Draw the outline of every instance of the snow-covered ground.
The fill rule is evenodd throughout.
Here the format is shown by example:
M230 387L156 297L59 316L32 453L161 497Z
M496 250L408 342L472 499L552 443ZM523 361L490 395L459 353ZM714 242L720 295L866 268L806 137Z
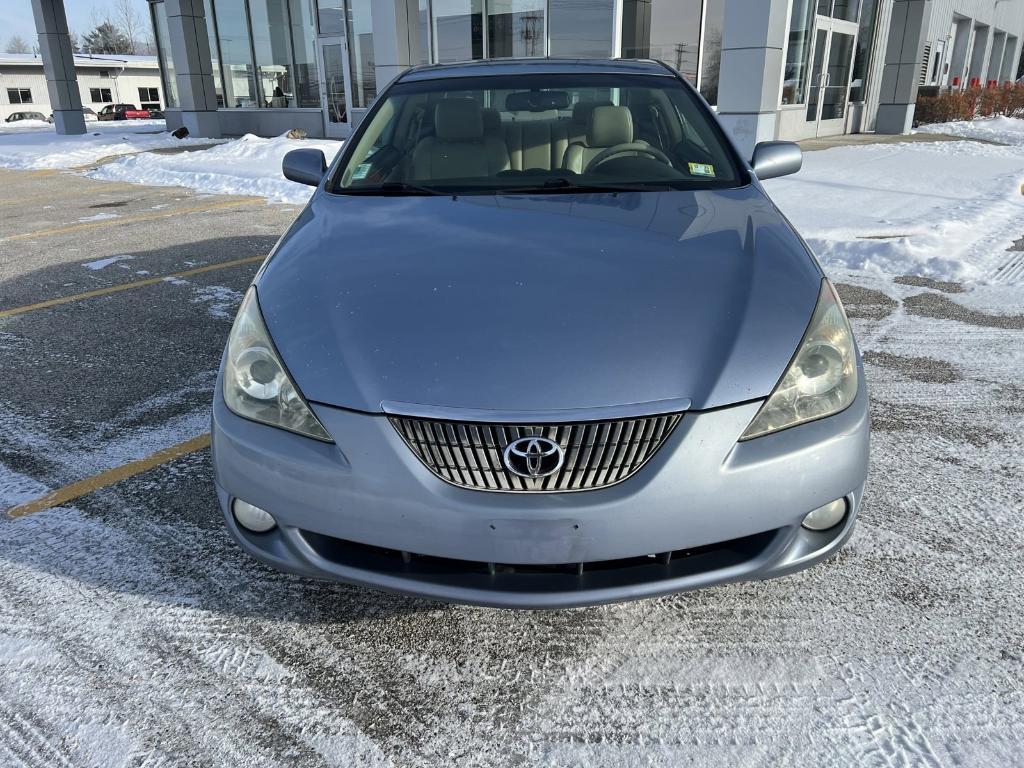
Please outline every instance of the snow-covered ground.
M941 134L981 140L1011 145L1024 145L1024 119L999 116L990 118L925 125L916 129L914 133L935 134Z
M915 228L908 241L934 248L913 216L935 216L966 268L1003 259L1008 220L983 216L981 199L997 200L1015 172L1012 147L1004 157L891 146L809 153L805 175L770 183L770 192L814 242L839 287L862 349L872 402L872 458L863 511L850 543L828 562L789 577L631 603L557 612L513 612L444 605L274 572L250 559L227 535L214 497L209 451L199 451L54 509L16 520L0 515L0 766L16 768L167 766L481 768L636 768L802 766L829 768L1005 768L1024 765L1024 528L1019 524L1024 497L1024 318L1021 285L975 283L964 286L880 274L886 270L947 273L898 251L879 263L851 259L843 249L892 220ZM255 266L250 264L0 319L0 370L11 372L0 395L0 510L207 431L210 400L225 334ZM156 219L79 232L67 240L0 242L0 308L117 284L132 275L156 275L266 251L293 216L287 207L254 205L199 219ZM0 188L1 221L16 231L57 225L35 203L55 188L64 192L60 221L74 224L128 198L78 175L7 174L19 186ZM139 189L147 211L181 204L182 190ZM953 229L945 204L979 231ZM977 239L989 225L997 229L988 254ZM972 158L983 158L976 178L966 172ZM1016 237L1024 237L1024 216L1016 216ZM937 198L927 184L945 180Z
M918 275L944 280L989 281L1004 267L1004 250L1020 236L1024 214L1024 119L1001 118L927 126L919 130L998 142L1002 145L972 141L858 145L806 153L801 173L765 183L770 196L799 229L827 269L860 271L883 275ZM330 163L342 145L339 141L245 136L202 151L161 154L143 150L207 142L203 139L178 140L141 122L92 124L87 137L56 137L51 129L0 134L0 166L20 168L73 168L109 155L127 154L88 172L92 178L156 185L183 186L202 193L260 195L274 202L300 204L309 199L311 188L285 180L280 171L282 158L291 149L308 146L322 149Z
M285 137L263 138L247 135L204 151L169 154L137 154L108 163L90 172L91 178L157 185L169 185L186 187L199 192L220 194L261 195L273 202L304 204L313 193L310 187L289 181L282 176L281 166L284 155L293 148L321 148L330 164L342 145L340 141L306 139L296 140Z
M0 123L0 134L22 131L33 129L53 129L53 125L45 120L28 119L8 123L8 122Z
M1024 120L1002 119L930 126L929 131L1007 142L1007 147L968 141L859 145L805 153L803 168L798 174L764 183L771 197L802 234L826 268L863 271L885 275L921 275L943 280L990 280L1005 259L1005 249L1022 236L1024 212Z
M91 121L86 124L87 134L70 136L58 135L51 124L45 122L39 127L26 126L26 121L4 125L0 132L0 167L19 169L70 169L90 164L105 157L128 154L169 147L209 144L212 140L189 138L180 140L167 133L164 120L139 120L135 121Z

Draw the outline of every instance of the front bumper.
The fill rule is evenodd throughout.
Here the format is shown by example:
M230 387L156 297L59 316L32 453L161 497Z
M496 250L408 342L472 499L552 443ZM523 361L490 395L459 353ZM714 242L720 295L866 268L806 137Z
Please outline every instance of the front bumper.
M451 601L516 608L553 608L627 600L735 581L770 578L805 568L833 554L852 533L867 470L869 429L864 376L853 405L838 415L743 443L736 442L760 406L760 401L711 411L687 413L659 451L638 474L615 486L585 492L542 494L491 493L454 487L437 478L414 456L387 418L314 404L315 413L338 444L326 444L240 418L226 409L218 382L213 411L213 453L217 491L229 530L247 552L262 561L292 572ZM268 533L255 534L238 527L229 509L236 496L271 512L280 525ZM802 529L799 523L809 511L840 497L847 498L848 514L839 526L823 533Z

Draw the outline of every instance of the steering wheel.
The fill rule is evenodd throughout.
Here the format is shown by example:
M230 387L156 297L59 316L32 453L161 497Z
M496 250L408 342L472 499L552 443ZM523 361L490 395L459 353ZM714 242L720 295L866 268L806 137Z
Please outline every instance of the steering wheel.
M643 154L672 167L672 161L664 152L644 142L620 143L603 150L588 163L585 172L590 172L602 164L621 156L636 154Z

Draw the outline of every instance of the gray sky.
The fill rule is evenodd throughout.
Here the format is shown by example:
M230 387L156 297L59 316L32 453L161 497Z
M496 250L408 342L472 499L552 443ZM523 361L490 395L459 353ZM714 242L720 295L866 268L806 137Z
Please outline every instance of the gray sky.
M38 44L30 0L0 0L0 51L4 49L9 38L14 35L19 35L34 46ZM93 27L92 18L94 10L101 17L106 10L111 17L115 18L113 2L105 0L64 0L69 25L80 37ZM146 0L132 0L147 33L151 35L151 27Z

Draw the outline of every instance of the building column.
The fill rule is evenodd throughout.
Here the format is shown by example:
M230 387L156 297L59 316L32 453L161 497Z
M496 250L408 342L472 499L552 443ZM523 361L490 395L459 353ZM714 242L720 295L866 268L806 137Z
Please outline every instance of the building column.
M931 6L930 0L893 0L893 8L885 54L885 62L879 91L880 97L875 128L877 134L908 134L912 128L918 90L922 57L930 20Z
M1017 74L1017 67L1019 56L1017 46L1019 38L1007 35L1007 39L1000 71L1000 80L1004 82L1007 81L1015 81Z
M53 120L57 134L65 135L84 134L86 130L75 67L73 50L71 46L63 0L32 0L32 6L50 102L53 110Z
M981 80L981 86L985 85L988 60L992 38L992 27L976 24L975 31L975 40L969 70L969 80L976 79Z
M373 50L376 88L379 93L393 80L406 69L419 64L421 59L419 25L419 7L418 0L375 0L372 5Z
M719 83L718 115L720 120L741 152L749 158L756 143L775 139L777 130L777 115L780 103L784 63L783 54L789 22L789 0L725 0L723 34Z
M174 67L181 118L190 135L211 138L221 137L207 25L203 0L165 0L168 24L169 52Z
M956 21L956 32L950 57L950 67L946 84L952 87L954 79L959 78L959 82L956 87L961 89L965 87L967 64L971 36L973 32L971 20L961 18Z

